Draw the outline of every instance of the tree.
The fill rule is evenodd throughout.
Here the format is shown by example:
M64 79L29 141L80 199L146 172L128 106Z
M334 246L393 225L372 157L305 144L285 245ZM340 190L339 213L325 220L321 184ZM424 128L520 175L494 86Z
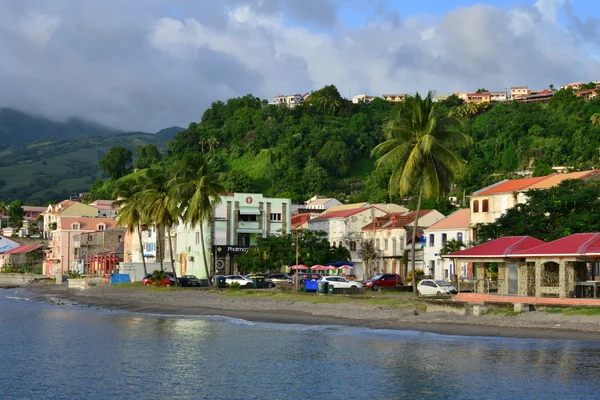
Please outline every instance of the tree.
M148 168L153 165L158 163L161 159L161 153L157 146L153 144L148 144L144 145L140 145L136 147L136 159L133 166L137 169L143 169Z
M590 118L590 122L591 122L593 126L600 126L600 113L594 113Z
M377 257L377 251L374 239L363 239L360 244L360 248L358 252L359 257L362 259L365 266L365 273L364 280L372 276L372 265L375 261Z
M478 93L485 93L490 92L486 89L484 88L480 88L475 92Z
M406 113L400 112L396 118L388 122L384 129L387 140L375 147L372 154L379 157L375 164L378 168L391 165L394 169L389 182L388 189L390 193L397 193L402 196L410 194L413 190L418 192L418 199L412 235L411 260L412 275L415 276L415 245L422 198L438 198L443 196L448 190L455 177L464 170L464 163L455 152L455 149L469 145L472 139L464 133L464 121L453 116L438 115L436 108L438 103L433 102L434 93L430 91L423 99L419 93L406 99ZM416 278L413 282L413 293L417 295Z
M326 170L318 165L316 161L311 157L306 164L302 172L302 186L303 192L309 195L313 195L321 193L328 188L329 178Z
M132 158L132 152L129 150L119 146L114 146L109 151L100 161L99 164L100 168L113 179L118 179L126 175L131 172Z
M9 222L10 227L17 231L23 227L23 222L25 213L23 209L23 203L19 200L15 200L10 204L8 208Z
M253 178L244 170L235 170L228 173L224 185L228 192L233 193L237 192L250 193L256 193L257 189Z
M119 212L117 216L117 221L120 226L125 226L130 234L137 230L139 243L139 250L143 265L144 273L145 277L148 273L144 252L142 237L142 225L151 225L150 219L143 211L142 197L141 193L143 189L138 175L133 182L125 177L117 181L116 193L117 199L113 205L119 208Z
M447 240L443 247L440 250L440 258L443 259L448 254L449 254L460 251L461 249L466 247L466 245L461 241L459 241L453 238L454 239ZM454 267L454 275L456 275L457 274L456 269L456 260L455 258L453 263Z
M448 107L453 108L458 107L464 104L464 100L460 98L455 94L451 94L444 102Z
M201 156L197 154L188 154L179 162L174 166L175 176L171 183L171 195L176 201L178 210L177 213L182 219L187 226L195 226L199 225L201 242L205 272L210 285L211 280L208 267L209 263L205 246L204 224L210 221L216 205L220 203L220 193L224 192L224 188L219 182L219 177L212 171L207 161Z
M2 227L2 220L4 213L6 210L6 203L4 201L0 201L0 230Z

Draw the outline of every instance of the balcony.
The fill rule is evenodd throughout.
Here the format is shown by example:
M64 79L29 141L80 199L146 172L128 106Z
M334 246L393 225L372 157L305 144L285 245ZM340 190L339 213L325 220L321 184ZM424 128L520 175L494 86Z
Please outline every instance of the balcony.
M256 221L238 221L238 225L236 229L236 232L241 233L261 233L262 231L263 230L259 228L259 223Z

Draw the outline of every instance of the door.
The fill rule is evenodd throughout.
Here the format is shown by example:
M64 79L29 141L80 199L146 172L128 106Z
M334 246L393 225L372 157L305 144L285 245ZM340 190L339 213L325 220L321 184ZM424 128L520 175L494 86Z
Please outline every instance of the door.
M508 264L507 267L507 275L508 285L507 283L508 293L506 294L513 295L517 295L518 293L518 265L513 263L514 264Z

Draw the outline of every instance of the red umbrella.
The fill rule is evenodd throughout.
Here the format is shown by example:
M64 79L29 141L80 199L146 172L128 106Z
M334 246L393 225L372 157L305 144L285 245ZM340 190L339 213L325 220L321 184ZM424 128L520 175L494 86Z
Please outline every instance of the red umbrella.
M353 267L348 265L343 265L338 268L340 269L353 269Z
M326 270L336 270L337 268L333 266L328 266L324 267Z
M312 270L326 270L327 268L327 267L320 265L316 264L318 265L313 265L313 266L309 268Z
M290 269L295 270L304 270L309 268L308 266L300 264L301 265L294 265L290 266Z

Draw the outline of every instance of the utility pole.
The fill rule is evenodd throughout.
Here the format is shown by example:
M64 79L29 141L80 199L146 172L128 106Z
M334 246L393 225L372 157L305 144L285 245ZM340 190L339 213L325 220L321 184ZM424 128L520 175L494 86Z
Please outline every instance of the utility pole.
M296 263L295 268L296 266L295 277L295 288L297 292L299 284L298 279L298 275L299 255L299 244L298 237L299 233L298 230L295 230L295 235L296 259Z

